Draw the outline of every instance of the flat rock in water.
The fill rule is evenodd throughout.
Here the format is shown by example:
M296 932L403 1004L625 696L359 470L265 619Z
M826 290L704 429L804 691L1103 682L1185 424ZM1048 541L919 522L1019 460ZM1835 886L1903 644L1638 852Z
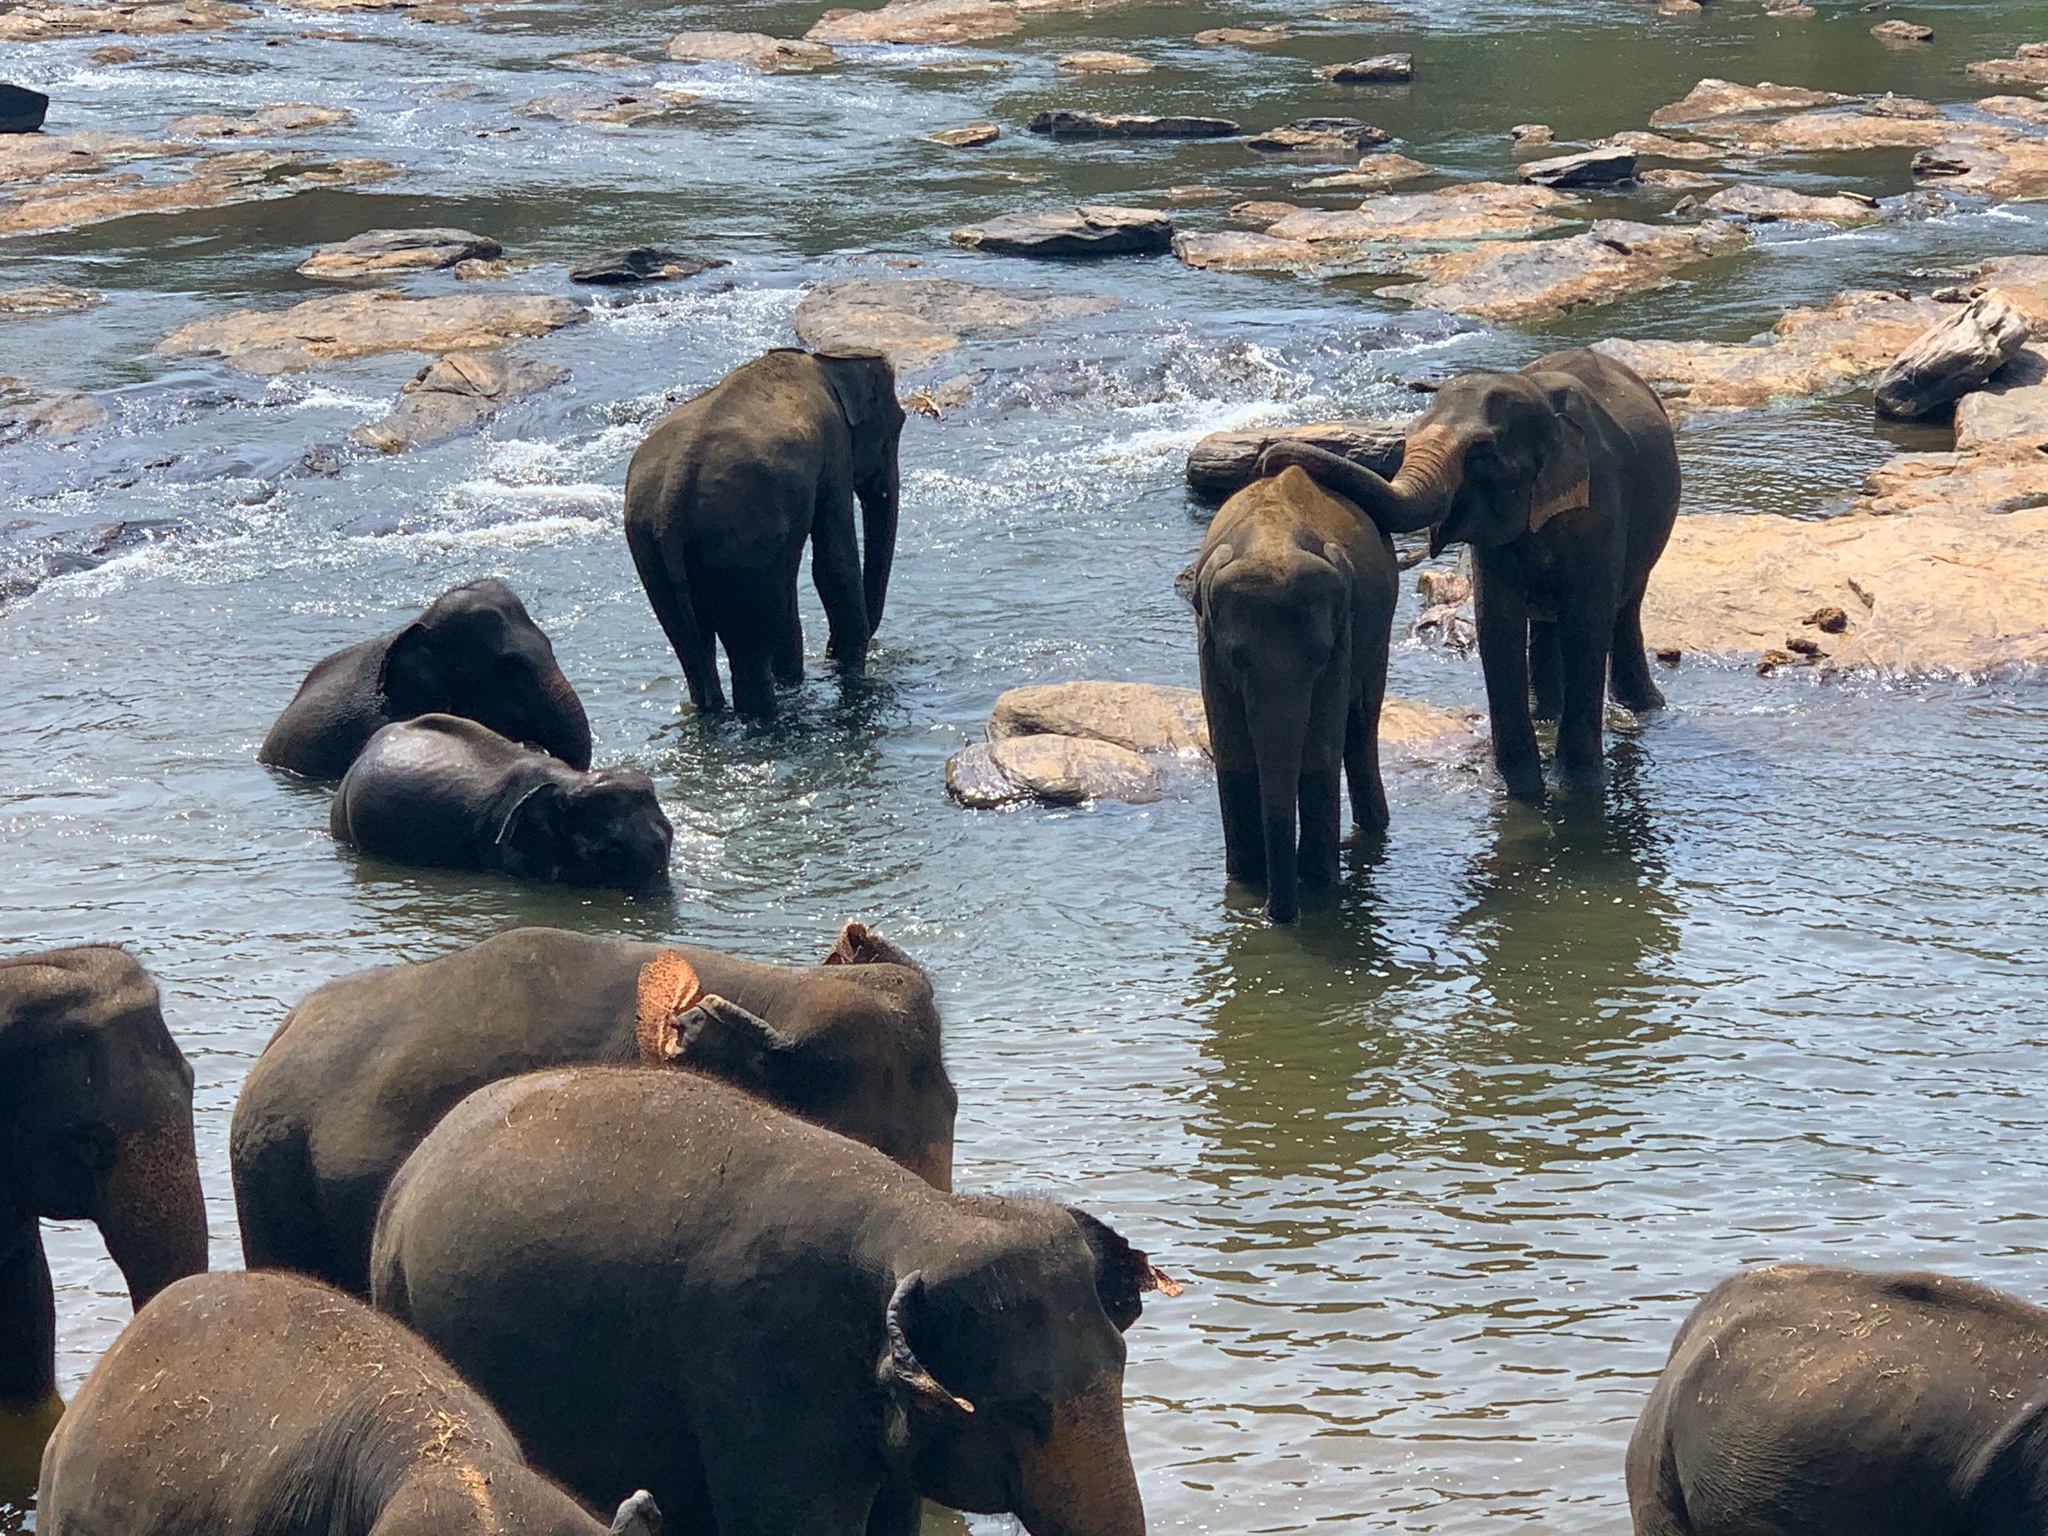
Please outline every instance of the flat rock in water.
M913 44L956 44L1009 35L1022 29L1023 14L1019 6L999 0L897 0L876 10L830 9L805 33L808 40L830 44L888 43Z
M2022 255L1992 258L1981 265L1969 297L1994 286L2029 316L2035 336L2048 336L2048 255Z
M661 247L642 246L601 252L586 262L570 269L570 282L600 285L628 285L682 279L731 264L724 259L705 257Z
M1881 373L1873 389L1875 409L1881 417L1908 420L1932 415L1983 384L2017 355L2031 333L2029 317L1994 288L1976 298L1958 313L1922 334Z
M1695 407L1753 408L1779 400L1846 391L1867 385L1905 349L1930 328L1947 320L1955 309L1929 298L1908 299L1883 291L1850 291L1838 295L1824 307L1794 309L1781 316L1765 339L1748 343L1606 340L1594 347L1638 371L1662 395Z
M1443 309L1498 323L1539 320L1659 287L1681 268L1733 253L1747 245L1749 237L1737 227L1719 220L1679 229L1621 221L1597 221L1586 234L1535 242L1486 241L1470 250L1420 257L1413 266L1426 280L1397 294L1417 306Z
M667 42L668 57L679 62L733 62L771 73L809 71L835 64L837 56L832 47L813 40L782 39L758 33L691 31L674 34Z
M40 131L45 121L50 100L45 93L9 83L0 83L0 134L25 134Z
M925 136L931 141L953 148L978 147L997 140L1000 136L1000 128L996 123L988 121L978 121L959 127L936 131Z
M1036 735L967 746L948 760L946 771L947 792L966 809L985 809L1033 801L1050 805L1075 805L1103 799L1143 804L1160 798L1164 790L1164 774L1142 755L1107 742L1067 736Z
M171 120L164 131L173 138L213 138L257 136L339 125L352 121L352 114L343 109L313 103L275 103L258 108L247 114L202 113L184 115Z
M1475 766L1489 740L1486 717L1477 710L1440 706L1388 695L1383 699L1378 732L1383 767Z
M1188 756L1207 756L1210 750L1206 718L1198 690L1132 682L1079 681L1012 688L997 697L985 730L991 742L1040 735L1081 738L1108 743L1137 753L1164 752Z
M2029 199L2048 196L2048 137L2038 132L2002 131L1988 124L1948 125L1952 131L1914 157L1911 168L1916 178L1934 180L1947 187L2001 199Z
M2048 54L2031 54L2027 51L2040 45L2022 45L2015 57L1973 62L1964 67L1971 78L1988 83L2018 85L2048 85Z
M1625 131L1596 142L1596 147L1632 150L1640 158L1660 158L1691 162L1722 159L1728 152L1728 145L1679 139L1651 132Z
M821 285L804 296L791 321L800 340L809 348L866 347L885 351L900 374L926 365L964 340L1031 334L1058 320L1104 313L1115 307L1115 300L1093 295L1043 293L997 289L949 278L918 278L849 278Z
M1154 67L1150 61L1130 54L1105 51L1082 51L1064 55L1056 60L1056 67L1073 72L1095 74L1138 74L1150 72Z
M85 290L59 285L34 285L0 290L0 318L29 318L80 313L105 303L105 295L97 291Z
M1871 34L1882 41L1893 44L1922 44L1932 41L1935 30L1928 26L1899 19L1891 19L1873 25L1870 29Z
M1206 29L1193 35L1192 41L1201 46L1225 46L1262 47L1286 40L1290 34L1282 25L1256 29L1226 27Z
M1167 216L1156 211L1087 204L1073 209L1014 214L952 231L952 243L994 254L1060 259L1163 254L1172 248L1173 228Z
M1392 186L1433 174L1432 167L1399 153L1387 152L1362 158L1351 171L1316 178L1294 184L1301 189L1342 189L1383 190Z
M1339 84L1367 83L1405 83L1413 80L1414 71L1412 54L1397 52L1318 68L1315 73L1320 77Z
M1601 148L1578 153L1525 162L1517 170L1522 181L1534 185L1564 188L1581 188L1619 185L1633 179L1636 172L1636 156L1632 151L1620 148Z
M260 14L251 7L211 0L184 0L180 3L109 4L103 5L65 3L61 0L28 0L0 13L0 41L38 41L107 34L146 36L200 33L218 30Z
M0 236L40 232L106 221L146 212L189 211L289 196L309 188L365 185L397 175L397 168L386 161L357 158L327 159L274 151L243 151L206 156L184 177L155 183L127 173L61 180L10 198L0 198Z
M1637 179L1641 185L1668 190L1691 191L1718 187L1724 184L1726 178L1698 172L1659 167L1640 172Z
M1385 260L1359 256L1362 248L1341 242L1316 242L1278 239L1267 233L1226 232L1184 232L1174 235L1172 253L1185 264L1196 269L1280 274L1319 271L1342 272L1391 270Z
M1758 183L1743 183L1723 189L1705 200L1703 206L1713 213L1760 222L1787 220L1812 220L1847 226L1870 222L1882 217L1882 209L1874 198L1851 193L1816 196Z
M54 437L71 436L105 422L107 411L87 395L74 391L45 391L13 377L0 376L0 447L38 434Z
M1337 159L1349 159L1365 150L1388 142L1391 137L1385 130L1359 119L1344 117L1316 117L1297 120L1254 136L1246 141L1247 148L1267 154L1317 155Z
M1258 462L1265 449L1280 440L1302 442L1327 450L1388 478L1399 469L1409 421L1341 418L1291 427L1225 431L1207 434L1191 449L1185 471L1190 492L1203 502L1218 503L1256 479Z
M670 121L685 117L697 98L690 92L665 84L657 84L650 90L588 90L550 93L530 99L517 109L524 116L564 122L630 127L643 124Z
M588 312L574 301L550 295L473 293L413 300L394 290L371 290L311 299L281 311L243 310L182 325L156 347L163 356L215 356L251 373L276 374L392 351L451 352L494 348L516 337L537 336L588 318Z
M192 153L190 146L96 130L83 130L67 134L40 133L0 136L0 183L34 181L53 175L78 177L119 161L180 156ZM80 184L70 183L71 191Z
M391 273L449 268L467 259L494 260L504 253L497 239L454 228L372 229L343 242L320 246L296 269L300 275L315 279L340 280L383 276Z
M1549 124L1531 122L1514 125L1509 131L1510 140L1519 148L1532 149L1549 146L1555 133Z
M504 406L550 386L568 375L563 368L487 352L464 352L442 357L425 367L403 387L396 407L380 421L357 428L350 435L356 440L387 454L440 441L475 427Z
M1839 104L1851 99L1838 93L1783 86L1764 81L1753 87L1712 77L1701 79L1683 99L1653 111L1648 120L1651 127L1699 123L1719 118L1769 112L1781 113L1806 108Z
M1276 223L1267 233L1277 239L1323 243L1450 242L1523 237L1557 227L1564 222L1553 211L1579 202L1571 194L1540 187L1481 182L1461 184L1425 193L1383 195L1364 199L1357 209L1337 212L1302 212Z
M1237 136L1242 131L1237 123L1226 119L1190 116L1160 116L1141 114L1102 114L1065 110L1038 112L1027 125L1029 131L1057 138L1212 138Z

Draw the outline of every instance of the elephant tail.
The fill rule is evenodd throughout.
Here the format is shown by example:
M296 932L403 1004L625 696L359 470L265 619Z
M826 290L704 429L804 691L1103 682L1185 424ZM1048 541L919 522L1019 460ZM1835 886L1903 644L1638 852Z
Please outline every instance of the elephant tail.
M634 563L655 614L683 667L691 699L700 710L722 710L726 705L717 674L710 636L701 628L691 598L687 576L679 560L672 570L650 515L636 515L630 488L624 529Z

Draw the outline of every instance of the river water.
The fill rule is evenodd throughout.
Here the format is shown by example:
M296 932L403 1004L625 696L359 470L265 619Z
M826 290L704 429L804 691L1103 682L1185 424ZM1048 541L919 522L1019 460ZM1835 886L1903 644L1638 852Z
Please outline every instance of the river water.
M680 122L618 130L515 115L530 96L605 83L553 60L578 48L644 53L686 25L801 33L819 6L517 3L457 26L274 10L215 39L172 39L140 65L91 64L92 41L7 46L2 73L51 89L63 126L150 131L174 113L299 99L350 107L355 122L298 141L401 166L382 186L8 241L11 278L98 287L110 301L86 316L0 323L0 373L97 393L113 421L70 447L33 440L0 450L0 948L120 940L162 979L168 1020L194 1063L216 1265L239 1262L224 1143L236 1087L289 1004L355 967L431 956L521 922L684 939L806 961L857 915L923 958L939 984L957 1085L961 1186L1049 1190L1102 1214L1188 1284L1132 1330L1128 1424L1154 1531L1625 1532L1621 1448L1678 1320L1718 1276L1770 1258L1937 1267L2041 1296L2048 1220L2040 1059L2048 1028L2048 698L2030 681L1812 682L1694 657L1663 677L1669 712L1613 733L1604 803L1527 811L1465 769L1391 771L1392 837L1296 928L1274 931L1225 882L1210 784L1190 770L1157 805L967 814L945 800L941 769L1005 686L1088 676L1193 683L1192 621L1170 588L1203 527L1179 479L1187 445L1219 425L1413 409L1405 384L1603 334L1739 338L1842 286L1931 286L1913 274L2048 245L2042 209L1978 209L1846 235L1788 231L1675 287L1538 332L1494 332L1339 284L1197 274L1167 259L1048 269L948 252L943 232L978 216L1077 197L1144 201L1181 182L1271 198L1314 169L1259 163L1237 143L1053 146L1018 130L1045 105L1222 113L1255 126L1344 111L1383 123L1410 155L1467 175L1508 174L1510 124L1547 120L1563 138L1632 128L1703 75L1968 99L1960 67L2039 33L2034 0L1921 4L1932 48L1883 49L1853 5L1781 22L1738 0L1675 20L1633 3L1432 3L1401 27L1319 21L1307 7L1153 5L1045 20L985 48L862 50L832 74L765 78L726 65L649 67L703 97ZM813 681L772 729L699 722L636 582L617 524L626 457L665 405L775 343L809 283L917 271L1115 296L1119 308L1027 339L967 344L930 375L987 370L965 408L905 429L903 539L870 690L844 701L822 673L823 623L806 583ZM313 658L397 622L447 585L491 572L522 592L589 706L601 759L646 762L677 826L674 897L650 902L358 862L328 841L325 795L259 769L253 749ZM528 350L572 374L477 437L307 475L302 457L379 414L419 360L389 357L272 381L152 356L158 337L195 315L307 295L291 269L312 242L420 222L476 228L537 263L512 286L566 293L565 265L599 247L652 239L730 258L730 269L623 300ZM1877 430L1854 398L1695 423L1683 432L1688 511L1838 512L1871 464L1929 435ZM67 1393L126 1319L123 1288L92 1230L51 1226ZM1397 645L1394 692L1477 706L1477 663ZM1775 168L1785 185L1907 191L1903 150ZM1327 87L1307 66L1401 47L1418 58L1412 90ZM1076 80L1051 65L1074 46L1127 48L1167 66L1145 77ZM1295 20L1293 40L1261 52L1194 48L1198 27ZM1006 126L996 146L961 154L920 135L984 115ZM338 21L364 41L299 38Z

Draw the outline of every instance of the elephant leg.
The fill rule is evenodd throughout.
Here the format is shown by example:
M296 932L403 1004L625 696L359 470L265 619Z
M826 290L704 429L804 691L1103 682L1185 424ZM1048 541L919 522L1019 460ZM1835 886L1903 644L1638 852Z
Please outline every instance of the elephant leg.
M700 711L722 711L727 705L717 674L712 635L699 624L680 554L673 567L653 531L628 518L626 528L628 547L653 610L684 670L686 685L693 703Z
M1557 737L1557 760L1561 773L1578 785L1598 784L1604 777L1603 734L1610 626L1601 615L1569 610L1561 623L1559 637L1563 679L1563 705Z
M1339 770L1334 766L1305 772L1300 779L1299 802L1300 827L1299 844L1299 876L1303 884L1325 886L1334 884L1338 877L1338 853L1341 835Z
M763 720L773 720L778 712L773 671L774 647L762 637L754 635L738 636L722 634L731 675L733 707L737 714Z
M851 490L842 489L835 493L822 493L812 532L812 576L829 622L828 656L837 662L843 679L863 677L870 634Z
M1555 721L1560 717L1563 706L1563 677L1557 625L1552 622L1532 620L1529 626L1529 647L1534 720Z
M919 1536L923 1522L923 1498L913 1477L898 1472L885 1483L875 1498L868 1517L865 1536Z
M1201 689L1216 770L1228 879L1253 884L1264 883L1266 872L1257 772L1243 696L1211 662L1206 636L1198 648Z
M1639 592L1623 605L1616 619L1611 639L1610 671L1612 696L1617 703L1637 714L1663 708L1666 700L1652 678L1641 630L1641 606L1644 595Z
M1475 595L1475 617L1489 708L1495 762L1512 796L1531 802L1543 799L1541 762L1530 712L1528 673L1528 622L1525 598L1514 578L1490 572L1482 560Z
M1390 821L1379 756L1378 722L1382 700L1376 692L1351 711L1347 719L1344 762L1351 803L1354 830L1371 834L1383 833Z
M796 593L796 573L792 572L784 590L779 630L775 638L772 666L775 685L786 688L801 685L804 675L804 637Z

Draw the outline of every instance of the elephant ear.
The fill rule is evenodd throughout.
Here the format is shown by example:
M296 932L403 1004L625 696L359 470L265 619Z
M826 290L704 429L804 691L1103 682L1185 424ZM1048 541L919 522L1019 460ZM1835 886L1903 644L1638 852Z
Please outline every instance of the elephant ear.
M496 834L495 844L516 857L525 868L551 872L560 863L556 856L562 840L564 818L568 809L568 798L560 785L545 779L525 792L507 812Z
M394 635L386 648L378 671L377 688L398 715L406 717L448 711L452 702L440 662L435 654L435 635L427 625L415 620Z
M647 1489L637 1491L621 1503L609 1528L608 1536L662 1536L663 1520L659 1506Z
M1097 1293L1107 1315L1120 1332L1126 1331L1142 1314L1142 1294L1155 1291L1170 1298L1181 1294L1180 1283L1149 1262L1149 1258L1106 1224L1084 1211L1071 1206L1063 1207L1078 1226L1095 1259Z
M642 968L637 979L635 1034L638 1059L643 1066L667 1065L682 1052L678 1020L702 997L702 986L695 970L678 951L664 949Z
M878 415L880 390L879 377L890 377L884 353L869 349L848 348L823 350L815 354L822 364L823 379L849 428L857 431Z
M794 1043L763 1018L720 996L706 993L670 1021L660 1050L662 1064L684 1065L763 1097L776 1098L784 1064L795 1051Z
M1223 541L1204 551L1188 570L1188 600L1198 616L1204 616L1207 581L1214 573L1221 570L1236 558L1237 550L1230 544Z
M1551 432L1541 451L1541 458L1531 492L1527 528L1533 534L1559 514L1590 505L1590 467L1583 427L1572 413L1574 382L1560 377L1557 382L1542 384L1552 406Z
M820 963L826 966L886 963L917 969L922 969L910 955L866 925L856 920L850 920L844 924L834 946Z

